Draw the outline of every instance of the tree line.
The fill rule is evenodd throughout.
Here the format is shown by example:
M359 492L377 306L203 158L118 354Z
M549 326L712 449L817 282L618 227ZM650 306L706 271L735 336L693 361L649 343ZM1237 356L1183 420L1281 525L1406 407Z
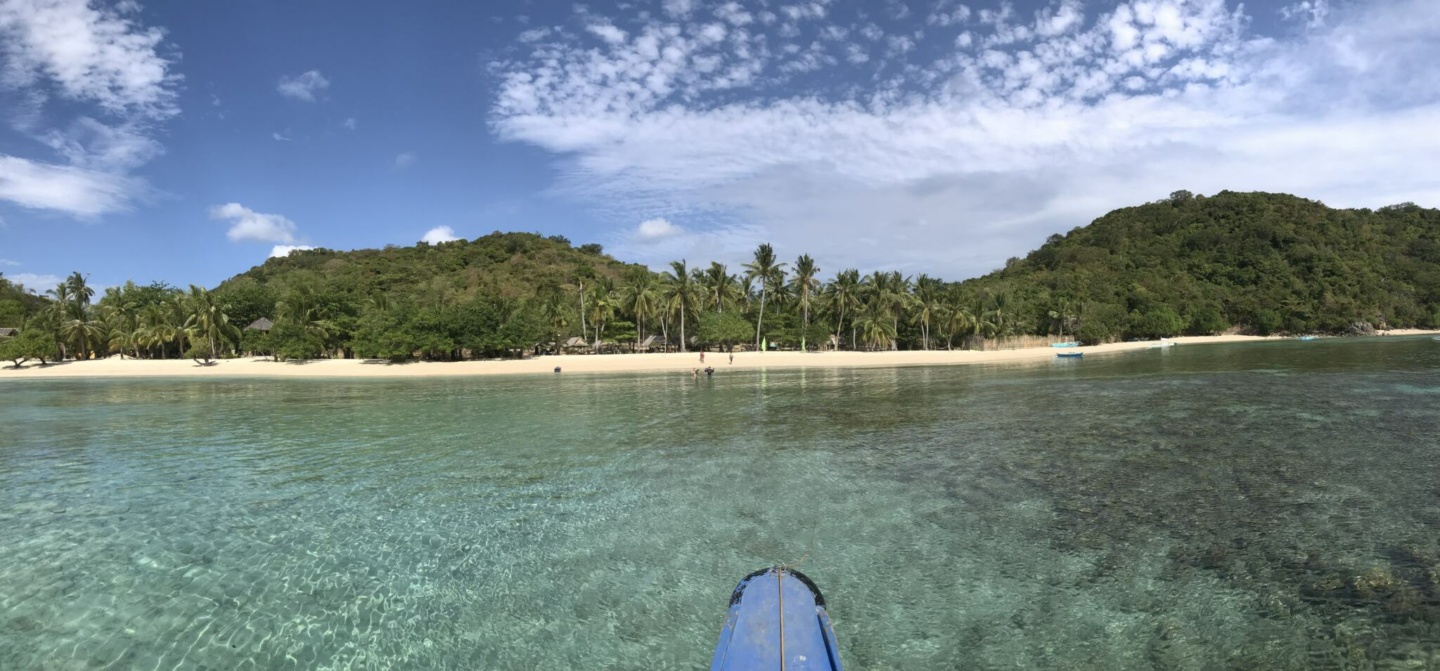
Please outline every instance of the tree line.
M614 260L595 244L574 248L562 237L509 232L435 245L350 252L312 249L269 261L212 289L129 284L107 289L98 301L78 271L37 301L0 277L0 320L24 321L21 336L0 341L8 360L100 356L211 359L248 353L288 359L331 357L445 360L506 357L561 351L571 340L583 351L618 351L752 348L883 350L972 347L987 339L1043 334L1087 343L1212 333L1342 332L1359 324L1383 327L1440 326L1440 212L1408 204L1375 210L1336 210L1291 195L1222 193L1208 198L1179 191L1167 199L1110 213L1088 226L1049 238L1039 249L984 277L953 283L922 273L846 268L828 275L809 254L781 261L770 244L761 244L740 268L675 260L660 272ZM270 322L268 330L244 328L262 317Z

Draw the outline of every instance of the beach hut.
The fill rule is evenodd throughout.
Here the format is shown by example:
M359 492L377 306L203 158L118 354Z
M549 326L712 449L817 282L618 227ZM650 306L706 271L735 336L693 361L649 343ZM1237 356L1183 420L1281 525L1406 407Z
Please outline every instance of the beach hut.
M0 328L0 338L8 337L12 337L18 335L18 329L14 328Z
M637 351L644 352L649 352L655 346L661 343L661 338L658 336L651 335L640 341L636 348Z
M264 332L267 332L273 329L273 322L267 318L261 317L246 327L246 330L252 330Z
M584 351L589 349L590 345L581 337L572 337L565 341L563 347L566 353L574 353L578 351Z

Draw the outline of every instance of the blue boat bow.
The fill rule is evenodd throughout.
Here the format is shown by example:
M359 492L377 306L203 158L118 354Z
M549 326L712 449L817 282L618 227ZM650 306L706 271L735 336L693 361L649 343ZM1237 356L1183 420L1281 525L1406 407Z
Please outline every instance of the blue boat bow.
M711 671L783 670L788 671L842 671L838 648L823 596L817 586L802 573L786 567L774 567L754 572L741 580L732 594L729 610L712 660Z

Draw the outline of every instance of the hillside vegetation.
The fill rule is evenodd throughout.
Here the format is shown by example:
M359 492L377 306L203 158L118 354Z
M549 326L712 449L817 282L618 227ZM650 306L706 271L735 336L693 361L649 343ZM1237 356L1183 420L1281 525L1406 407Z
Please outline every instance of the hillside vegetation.
M1016 335L1046 335L1094 342L1237 331L1251 333L1366 332L1373 328L1440 327L1440 211L1406 204L1371 210L1343 210L1289 195L1223 192L1209 198L1179 191L1167 199L1116 211L1062 235L989 275L960 282L885 270L824 272L818 261L804 254L786 263L766 243L736 272L717 262L693 266L680 259L660 273L614 260L597 245L574 247L565 238L499 232L471 241L354 251L308 250L269 260L209 290L191 285L187 292L161 283L110 288L92 305L93 291L78 271L41 297L25 294L0 276L0 326L21 325L34 333L1 347L15 360L53 349L57 355L214 358L244 352L274 354L277 358L348 357L454 359L555 351L574 336L594 350L760 347L876 349L953 348ZM269 332L242 329L262 316L275 322Z
M1342 332L1362 322L1378 327L1433 327L1440 323L1440 211L1407 204L1372 210L1331 209L1318 202L1281 194L1223 192L1209 198L1178 191L1167 200L1114 211L1065 235L1056 235L1023 259L1012 259L1005 269L963 283L968 291L1007 294L1031 307L1030 324L1042 324L1054 306L1068 303L1083 336L1090 340L1215 332L1232 326L1253 333Z

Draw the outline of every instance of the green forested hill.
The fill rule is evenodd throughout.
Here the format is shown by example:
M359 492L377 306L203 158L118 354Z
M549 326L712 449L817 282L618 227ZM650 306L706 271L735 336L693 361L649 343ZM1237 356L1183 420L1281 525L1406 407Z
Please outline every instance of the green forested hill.
M1406 204L1372 210L1336 209L1291 195L1223 192L1207 198L1180 191L1165 200L1111 212L1086 226L1052 236L1038 249L991 274L960 282L879 269L866 275L801 254L793 260L779 258L763 243L743 268L674 262L662 273L614 260L597 245L572 246L565 238L498 232L475 240L344 252L311 249L268 261L209 289L192 286L186 291L161 283L111 287L92 305L93 290L79 271L41 297L25 294L0 277L0 325L39 330L29 344L66 353L157 357L265 352L288 358L335 356L449 359L548 351L575 335L597 349L640 348L650 334L673 347L759 345L864 349L913 349L972 345L983 339L1032 334L1076 336L1086 342L1225 332L1270 333L1342 332L1389 327L1440 327L1440 211ZM269 333L240 330L262 316L275 322Z
M1012 259L1003 270L962 283L967 291L1004 295L1027 306L1031 324L1042 324L1057 305L1065 304L1084 335L1096 340L1119 335L1142 337L1186 331L1203 334L1232 326L1255 332L1343 331L1358 321L1395 327L1434 327L1440 319L1440 211L1407 204L1372 210L1332 209L1318 202L1281 194L1223 192L1209 198L1178 191L1168 200L1117 210L1065 235L1056 235L1023 259Z

